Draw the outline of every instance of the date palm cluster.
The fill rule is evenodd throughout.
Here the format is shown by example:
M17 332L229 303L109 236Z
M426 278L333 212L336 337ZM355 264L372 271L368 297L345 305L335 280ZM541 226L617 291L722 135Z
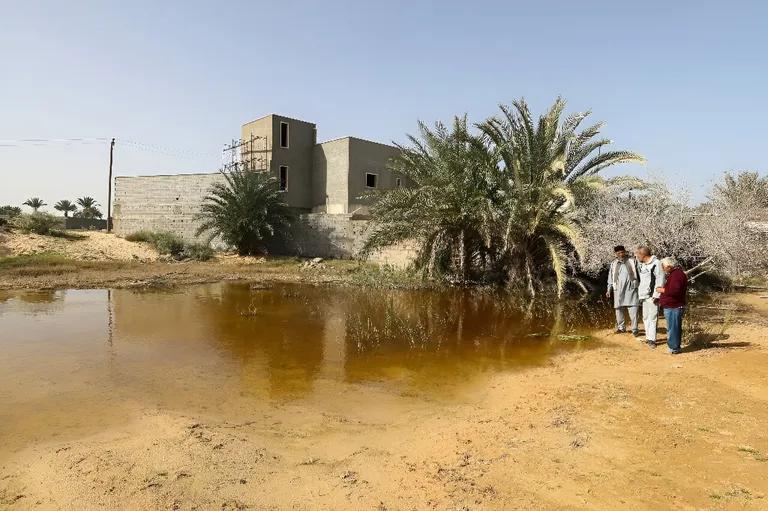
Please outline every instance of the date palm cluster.
M253 255L266 252L265 242L285 229L289 225L292 214L284 200L284 195L279 189L277 180L268 174L241 169L236 169L228 172L222 172L223 180L212 185L203 201L198 218L201 222L197 231L197 236L208 232L209 242L217 237L226 244L235 247L240 255Z
M520 100L500 107L501 113L479 124L469 125L466 116L456 117L450 127L438 122L432 129L424 123L419 124L420 137L409 136L409 144L398 146L402 154L392 163L392 170L405 178L408 186L378 193L372 212L375 227L364 248L366 252L407 240L415 241L419 246L418 266L429 276L452 276L462 281L473 279L504 280L509 286L519 286L531 296L552 285L560 294L573 277L570 271L581 252L581 232L575 213L580 201L590 196L589 190L604 183L598 173L613 164L642 161L643 157L631 152L606 149L612 141L599 137L602 122L581 128L590 111L564 116L565 102L559 97L545 114L534 120L526 101Z
M89 196L85 196L77 199L75 203L65 199L56 202L52 208L63 213L65 218L68 218L70 213L73 213L73 216L79 218L102 218L103 214L99 209L99 205L95 199ZM23 204L31 208L34 213L38 213L39 209L47 205L40 197L33 197L26 200Z

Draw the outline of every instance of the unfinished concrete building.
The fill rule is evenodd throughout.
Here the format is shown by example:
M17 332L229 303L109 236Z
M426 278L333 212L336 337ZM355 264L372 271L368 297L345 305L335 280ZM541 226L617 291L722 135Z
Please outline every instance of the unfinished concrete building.
M243 160L251 162L252 170L266 169L279 179L280 187L285 191L287 204L302 211L333 214L365 213L371 201L364 198L365 193L377 189L389 189L402 185L402 178L393 174L388 168L388 161L398 153L397 147L352 137L344 137L320 143L316 142L317 132L315 124L274 114L270 114L242 126Z
M285 246L279 251L302 255L328 257L353 257L362 245L367 224L364 220L372 200L364 196L370 191L392 189L406 184L404 178L388 170L389 162L399 151L396 147L353 137L345 137L318 143L316 124L275 114L271 114L242 125L236 164L253 171L269 172L277 179L287 204L301 213L300 221L295 223L291 237L291 246ZM169 231L176 232L188 240L196 239L197 219L203 199L211 185L222 178L221 172L206 173L140 176L120 176L115 179L114 227L116 234L123 235L140 230Z

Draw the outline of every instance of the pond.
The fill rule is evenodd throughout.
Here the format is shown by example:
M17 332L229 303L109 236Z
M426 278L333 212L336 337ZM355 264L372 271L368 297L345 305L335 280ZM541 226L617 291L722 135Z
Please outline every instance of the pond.
M261 287L238 283L220 283L169 290L73 290L0 292L0 445L0 458L31 444L92 433L127 420L138 409L168 410L191 415L201 414L219 417L247 417L250 412L310 401L320 410L351 406L384 407L379 398L366 400L366 389L393 396L413 396L440 401L463 399L475 392L494 374L547 363L554 354L594 347L597 341L582 337L597 327L610 325L611 311L602 306L573 302L551 308L519 304L502 293L472 290L424 291L384 290L283 284Z

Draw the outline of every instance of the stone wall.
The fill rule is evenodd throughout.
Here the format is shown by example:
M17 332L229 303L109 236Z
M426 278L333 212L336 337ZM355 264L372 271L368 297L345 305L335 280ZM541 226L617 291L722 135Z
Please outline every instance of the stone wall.
M275 253L308 257L317 257L341 259L356 259L367 238L370 227L370 220L356 218L349 214L333 214L313 213L300 215L293 224L286 237L274 243L270 248ZM415 247L410 243L404 243L374 252L367 258L370 261L402 268L408 266L416 256Z
M129 177L116 177L115 182L113 216L113 229L116 234L122 236L141 230L160 231L169 231L179 234L187 241L200 241L194 234L200 223L195 220L204 196L212 184L223 179L221 173L207 174L189 174ZM368 220L355 218L349 214L334 214L313 213L299 215L285 238L271 243L269 249L274 254L346 259L356 258L364 243L370 226ZM369 257L370 261L400 267L406 267L415 257L415 251L411 245L403 244L376 252Z
M212 184L223 179L220 173L207 173L205 174L188 174L128 177L116 177L114 189L113 228L116 234L123 236L140 230L169 231L177 233L188 241L196 241L195 232L200 223L193 218L199 211L203 198Z

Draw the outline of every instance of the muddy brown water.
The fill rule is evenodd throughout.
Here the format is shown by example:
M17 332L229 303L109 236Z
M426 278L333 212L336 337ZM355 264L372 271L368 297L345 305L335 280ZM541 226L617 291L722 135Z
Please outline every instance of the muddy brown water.
M461 290L443 291L401 291L277 284L261 290L244 284L224 283L157 291L117 290L67 290L0 293L0 458L32 445L97 433L129 419L134 411L149 409L220 418L247 417L251 411L312 402L316 411L385 404L366 401L366 388L397 398L413 396L438 402L464 399L481 389L491 374L544 364L555 354L594 347L597 341L575 337L609 324L611 311L600 305L571 302L552 308L520 304L499 293Z

